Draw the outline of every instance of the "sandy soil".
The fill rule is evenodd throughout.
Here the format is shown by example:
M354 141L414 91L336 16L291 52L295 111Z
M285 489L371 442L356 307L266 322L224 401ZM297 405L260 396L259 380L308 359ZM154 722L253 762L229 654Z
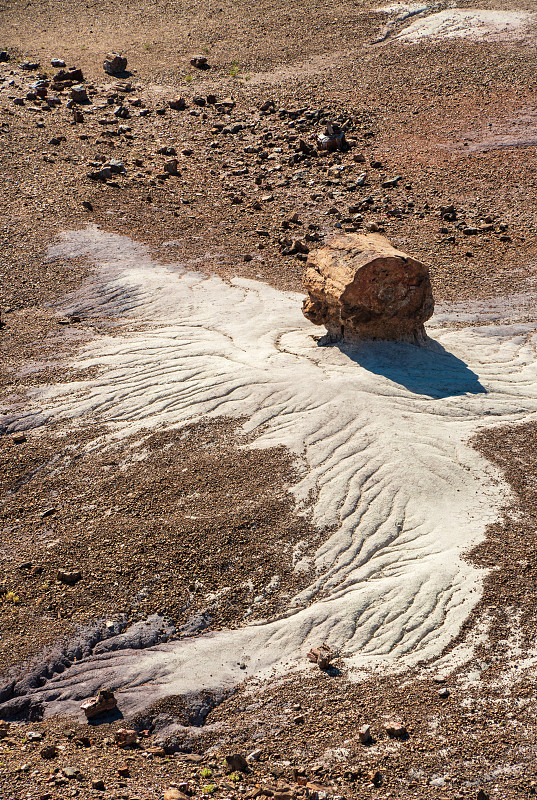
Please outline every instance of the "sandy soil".
M536 270L535 162L537 127L534 73L534 3L462 2L456 25L445 28L445 6L407 17L406 7L379 12L377 3L209 5L131 3L119 8L73 2L45 5L7 2L0 12L0 46L11 58L0 66L0 192L3 211L0 274L2 409L9 419L33 409L43 389L96 378L95 365L77 364L76 353L104 338L128 336L134 325L127 306L74 314L73 297L92 269L84 257L47 256L59 234L91 224L149 245L152 258L227 278L254 278L280 290L301 291L302 255L285 255L290 238L314 247L335 230L359 230L373 222L397 245L430 264L436 300L454 330L469 322L533 325ZM157 798L174 782L189 796L267 796L450 797L517 797L534 793L535 696L534 423L484 429L473 442L512 489L511 499L468 558L473 569L489 569L481 598L434 670L445 673L440 684L425 663L399 675L376 674L352 684L343 659L328 674L312 668L263 685L251 678L230 695L162 701L129 724L151 733L126 753L110 739L124 719L90 727L64 717L28 722L23 709L1 742L0 780L5 798L103 796L91 781L103 778L106 798ZM49 421L45 431L17 444L8 433L1 438L2 597L0 656L5 680L44 663L42 648L67 647L76 630L98 619L122 626L161 613L178 629L188 623L214 629L241 625L251 614L252 598L266 591L257 616L275 614L310 582L309 572L294 572L293 549L307 559L333 532L312 524L315 495L298 515L291 491L305 467L285 448L249 449L235 418L193 423L185 432L145 430L109 445L109 426ZM75 123L69 90L46 89L61 100L57 107L27 96L39 75L53 76L52 57L82 68L90 102L74 106L84 119ZM309 157L298 149L300 138L312 145L326 118L346 123L352 147L345 155ZM223 755L262 750L249 776L224 775ZM101 71L107 50L124 51L132 74L118 82ZM111 157L122 162L126 170L101 181L86 177ZM391 739L381 725L395 714L407 723L408 739ZM58 569L82 571L83 579L72 587L55 580ZM375 742L367 748L358 743L358 727L369 722ZM276 559L282 578L277 592L266 593ZM497 12L513 12L520 25L502 27ZM189 58L205 54L211 69L196 71ZM167 177L163 164L176 156L179 175ZM60 747L50 762L40 755L44 743ZM167 107L174 96L186 97L185 112ZM382 189L383 180L401 175L397 189ZM191 98L212 94L218 102L196 105ZM34 71L19 68L25 59L41 63ZM186 760L189 750L200 754L200 763ZM461 34L470 15L475 29ZM31 729L45 737L32 743ZM157 152L173 146L177 156ZM406 29L415 43L403 44ZM126 762L129 777L117 772Z

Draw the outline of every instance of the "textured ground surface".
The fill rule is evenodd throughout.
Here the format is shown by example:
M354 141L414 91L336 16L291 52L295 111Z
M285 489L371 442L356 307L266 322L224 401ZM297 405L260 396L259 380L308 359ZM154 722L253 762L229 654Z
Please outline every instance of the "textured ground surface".
M289 254L294 238L311 247L336 230L359 230L373 222L399 247L430 264L438 311L432 335L456 358L439 385L425 366L408 386L408 363L377 352L358 366L376 385L399 387L374 400L384 415L403 414L410 394L426 394L428 426L418 430L429 452L440 444L434 408L446 407L460 419L447 451L453 488L467 465L466 497L481 469L513 488L502 514L497 486L472 521L459 527L457 558L443 556L448 570L484 578L482 594L442 663L451 695L441 700L431 674L419 666L400 676L372 676L358 684L348 683L345 660L330 675L312 671L261 686L251 679L233 695L165 701L136 723L153 734L127 755L105 741L121 720L92 728L87 748L74 743L85 727L62 718L12 724L2 747L2 790L7 798L95 796L90 780L103 777L109 797L155 798L174 780L192 795L242 796L254 784L293 795L315 792L296 783L295 766L342 796L475 797L481 784L491 796L512 797L534 792L534 610L535 561L533 392L531 333L534 320L535 248L535 117L533 3L486 2L395 7L379 12L376 4L208 6L130 4L119 9L68 3L31 7L9 1L1 10L0 43L12 56L0 69L2 248L0 259L2 410L20 419L67 390L76 415L102 402L102 419L72 423L57 414L20 444L2 437L2 670L7 675L23 658L31 659L19 705L20 716L41 711L24 703L47 674L40 648L48 646L48 669L72 671L75 657L121 644L173 647L176 635L239 625L245 620L280 613L314 584L315 554L330 554L341 500L321 501L322 487L352 486L343 473L315 486L330 458L308 473L303 444L312 434L294 423L273 428L273 375L261 396L243 381L242 403L217 401L219 418L190 425L180 436L164 429L144 430L145 399L158 378L162 403L151 398L151 413L188 416L185 402L166 408L174 380L164 380L146 343L153 339L166 365L178 359L172 305L178 299L152 261L230 278L260 279L274 289L300 291L303 253ZM89 269L83 252L46 254L63 230L84 230L88 223L150 245L144 261L151 276L145 319L138 291L101 281L102 294L76 295ZM79 107L85 121L75 124L66 91L53 111L26 96L39 72L51 74L53 56L83 68L91 103ZM246 357L264 321L250 330L227 332L221 386L236 387L237 371L260 372ZM299 149L300 138L311 146L328 118L346 122L353 147L347 154L316 158ZM292 323L293 336L264 341L263 358L296 360L298 375L320 366L305 358L304 323ZM221 774L222 754L261 748L260 764L242 784ZM182 749L205 753L202 765L148 751L170 723ZM107 49L123 50L129 58L131 92L101 71ZM238 426L257 403L265 415L264 449L251 449ZM213 360L221 330L206 324L229 287L222 283L195 340ZM103 183L85 177L111 156L123 162L126 171ZM396 713L406 720L410 739L395 742L382 731L382 721ZM50 763L25 736L32 727L61 748ZM353 592L338 558L324 591ZM176 148L180 176L161 178L168 156L156 152L163 146ZM396 549L374 564L397 587ZM465 443L488 413L509 426L486 425L474 440L487 462ZM235 107L195 106L192 96L234 97ZM84 578L72 588L55 580L58 567L81 570ZM223 645L224 660L248 676L248 650L231 654ZM376 741L369 749L358 744L357 726L369 721ZM486 521L492 523L467 560L459 562L460 546L483 534ZM182 669L193 686L206 662L194 660ZM199 73L188 61L197 53L207 55L212 69ZM167 99L184 94L188 111L168 110ZM283 408L297 392L278 376ZM69 765L81 770L78 781L58 772ZM42 64L28 73L17 66L24 58ZM333 509L320 528L315 515L321 507ZM401 174L397 189L383 189L381 183ZM147 629L131 626L156 613ZM122 102L131 116L113 117ZM130 778L116 771L127 760ZM235 284L247 297L250 284ZM459 607L456 628L467 614Z

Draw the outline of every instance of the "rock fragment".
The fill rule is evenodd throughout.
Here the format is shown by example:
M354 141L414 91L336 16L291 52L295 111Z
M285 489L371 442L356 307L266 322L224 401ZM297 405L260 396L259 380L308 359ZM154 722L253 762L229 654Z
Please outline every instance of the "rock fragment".
M195 56L190 60L190 64L196 68L202 70L206 70L210 68L207 58L204 56Z
M401 721L397 720L391 720L386 722L383 727L390 737L397 738L406 738L408 734L405 725Z
M82 579L82 573L80 570L76 570L68 572L67 571L59 570L57 574L57 578L59 582L72 586Z
M90 720L117 707L117 701L112 691L105 688L99 692L97 696L88 699L81 704L81 710L83 710L88 720Z
M244 772L248 772L249 770L248 764L246 759L241 754L235 753L237 754L227 755L226 757L226 761L229 771L233 772L237 771Z
M115 733L115 740L119 747L127 747L136 744L137 740L137 734L136 730L131 729L119 728Z
M106 73L112 75L120 75L126 71L127 67L127 59L119 54L113 53L107 55L103 64L103 68Z
M314 663L317 663L320 669L327 669L334 655L329 646L324 643L319 647L311 649L307 654L307 658Z
M420 343L426 340L424 322L432 316L434 305L428 268L405 253L397 250L382 236L350 233L333 237L325 247L310 253L306 266L304 281L308 296L303 305L303 314L315 324L325 326L328 332L328 341L357 341L365 339L399 340Z
M43 759L48 760L52 759L56 757L58 753L58 748L54 745L47 745L41 749L40 754Z
M371 730L369 724L364 724L359 728L358 732L358 736L360 743L364 744L368 744L371 740Z

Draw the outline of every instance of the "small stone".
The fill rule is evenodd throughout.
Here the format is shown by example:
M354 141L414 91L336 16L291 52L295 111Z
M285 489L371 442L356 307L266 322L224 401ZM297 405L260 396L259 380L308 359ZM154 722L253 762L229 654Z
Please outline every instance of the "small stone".
M26 442L27 440L26 435L23 433L15 433L11 438L13 443L16 444L21 444Z
M76 570L69 572L59 570L57 574L57 580L62 583L72 586L82 579L82 573L80 570Z
M399 738L405 738L408 734L405 725L400 721L392 720L382 725L390 737Z
M43 734L37 731L29 731L26 733L26 737L27 741L31 742L35 742L40 741L43 739Z
M359 728L358 732L358 736L360 743L364 744L368 744L371 740L371 730L369 724L365 724Z
M396 188L398 184L398 183L402 178L402 176L397 176L393 178L386 180L381 184L382 188Z
M164 171L170 175L178 176L178 163L177 159L172 159L164 164Z
M489 793L485 792L483 788L480 788L477 793L476 800L489 800Z
M71 81L74 83L78 83L83 82L84 78L82 70L78 68L73 68L66 71L61 69L54 77L54 83L62 84Z
M108 54L103 64L103 68L106 73L112 75L119 75L125 72L127 68L127 59L119 54Z
M330 648L325 644L323 643L320 647L311 649L307 654L307 658L318 665L320 669L327 669L334 655Z
M91 785L92 789L100 791L103 791L105 788L105 784L103 780L101 779L94 779L96 780L92 780Z
M206 98L201 96L193 96L192 101L196 106L203 107L206 105Z
M91 202L89 201L83 201L82 206L83 204L84 209L88 210L89 211L93 211L93 206Z
M247 755L246 760L249 763L257 762L262 754L263 750L259 748L254 750L249 754Z
M86 87L79 84L71 87L71 98L76 102L81 103L85 103L89 102Z
M190 64L196 68L202 70L206 70L210 68L207 58L204 56L195 56L190 60Z
M50 61L52 67L56 69L64 68L66 66L66 62L64 60L55 58Z
M0 739L1 739L5 738L8 734L10 729L10 726L8 722L1 720L0 721Z
M353 160L357 163L365 163L366 160L364 155L361 153L357 153L353 155Z
M180 111L185 110L186 106L185 98L181 97L177 97L168 101L168 105L171 109Z
M226 756L226 760L229 771L233 772L237 771L244 772L248 772L249 770L248 764L246 760L243 755L236 753L238 754L228 755Z
M365 227L367 231L372 233L380 231L379 230L379 226L377 223L373 222L368 222Z
M47 745L41 749L40 754L43 759L48 760L52 759L56 757L58 753L58 748L54 745Z
M33 71L39 69L40 65L40 62L25 61L20 64L20 68L27 71Z
M274 196L271 194L266 194L261 197L261 201L264 202L271 202L274 200Z
M58 510L54 507L50 507L41 512L40 513L40 518L43 519L53 515Z
M124 778L130 777L130 773L129 766L127 765L123 765L119 767L117 771L119 776L122 777L126 777Z
M121 728L115 732L115 740L119 747L126 747L137 743L137 734L136 730Z
M62 774L67 778L70 780L75 779L79 775L79 771L76 767L64 767L62 770Z
M9 61L10 60L10 56L8 52L4 50L0 52L0 63L4 63Z
M437 691L438 696L443 699L447 698L450 696L450 692L448 688L447 687L443 687Z
M188 795L185 794L175 787L171 787L164 791L163 800L190 800Z
M84 712L88 720L92 719L104 713L117 707L117 702L112 691L108 689L102 689L97 696L88 699L81 704L81 708Z
M464 227L462 233L467 236L474 235L478 234L478 229L474 227Z

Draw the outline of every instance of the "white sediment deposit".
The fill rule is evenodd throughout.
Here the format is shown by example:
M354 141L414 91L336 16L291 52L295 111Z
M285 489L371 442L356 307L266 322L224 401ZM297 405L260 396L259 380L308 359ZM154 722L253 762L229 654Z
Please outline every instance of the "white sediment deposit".
M450 39L457 38L489 40L497 40L517 38L526 34L528 26L533 16L528 11L504 10L489 10L476 8L472 9L451 7L418 17L408 24L395 38L400 41L409 42L416 42L426 39Z
M493 467L467 443L481 425L525 419L537 411L537 376L534 326L450 327L449 314L427 328L431 338L426 347L391 342L319 347L316 340L319 330L302 317L300 295L282 292L256 281L236 280L229 282L153 262L146 251L125 238L90 229L66 234L52 255L68 257L90 256L98 270L85 290L69 299L68 312L119 317L126 329L90 342L76 359L77 367L99 366L99 376L82 383L59 386L36 398L39 407L11 424L11 429L35 426L48 418L101 419L112 424L118 436L158 425L177 426L206 416L227 415L246 418L245 429L256 434L256 448L283 444L301 456L307 468L293 490L299 507L313 489L317 494L313 518L320 525L336 525L335 531L315 555L316 576L310 587L292 599L282 618L156 646L142 651L123 650L90 657L51 679L35 695L48 702L47 713L77 711L79 702L105 685L113 689L124 714L136 710L165 695L232 684L251 674L263 675L288 664L304 664L308 649L324 641L344 656L348 665L363 668L381 665L401 667L438 656L479 600L483 575L462 558L464 552L483 537L487 523L496 518L506 490Z

